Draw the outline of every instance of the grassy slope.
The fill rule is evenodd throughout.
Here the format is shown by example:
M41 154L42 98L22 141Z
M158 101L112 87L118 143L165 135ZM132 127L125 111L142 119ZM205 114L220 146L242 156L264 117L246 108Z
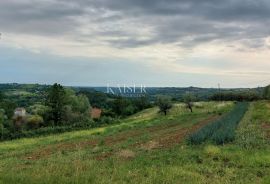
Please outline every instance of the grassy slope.
M237 144L230 144L223 146L202 145L198 146L188 146L183 142L179 142L183 137L209 120L216 117L219 112L226 112L231 108L232 104L201 103L197 107L192 115L180 105L175 106L167 117L157 115L157 108L149 109L124 120L122 124L109 127L83 131L71 132L53 136L17 140L8 142L0 143L0 183L123 183L253 183L270 182L270 150L267 143L264 148L248 150L243 149ZM263 124L269 121L270 111L266 102L258 102L252 105L257 107L252 109L247 118L251 120L250 123Z

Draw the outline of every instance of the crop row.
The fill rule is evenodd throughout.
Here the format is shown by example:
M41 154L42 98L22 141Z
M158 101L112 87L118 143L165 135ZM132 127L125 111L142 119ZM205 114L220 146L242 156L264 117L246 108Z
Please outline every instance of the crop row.
M238 124L241 120L248 108L249 103L245 102L240 102L235 105L234 109L224 116L218 120L215 121L207 125L200 129L199 130L188 137L188 142L191 144L200 144L206 141L211 141L217 144L222 144L233 141L235 137L235 128L236 130Z

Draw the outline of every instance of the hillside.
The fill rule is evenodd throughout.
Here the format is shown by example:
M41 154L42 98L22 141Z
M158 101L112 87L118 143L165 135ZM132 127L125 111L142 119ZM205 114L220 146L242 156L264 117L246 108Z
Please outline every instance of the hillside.
M225 93L232 92L237 93L253 92L257 94L261 94L264 88L237 88L229 89L221 88L220 90L217 88L210 88L188 87L146 87L146 94L150 99L154 100L156 96L161 95L166 95L171 97L175 100L182 100L183 95L187 93L187 92L192 93L197 96L198 99L203 100L207 100L210 96L219 92L227 92ZM44 94L51 85L31 84L19 84L15 83L13 84L0 84L0 92L3 92L9 98L16 101L20 106L24 106L31 105L36 102L44 98ZM103 93L107 93L107 87L81 87L69 86L77 92L82 91L94 92L97 91ZM121 95L116 87L112 87L112 88L116 95ZM141 91L138 87L136 91Z
M196 132L207 125L221 118L230 112L235 105L231 102L201 102L195 104L194 113L190 113L182 104L175 104L167 116L158 113L158 108L150 108L122 120L120 124L95 129L72 132L49 136L8 141L0 143L0 183L179 183L270 183L270 162L269 135L270 103L265 101L251 102L247 112L237 128L236 138L234 142L219 146L208 142L198 145L189 145L186 141L189 135Z

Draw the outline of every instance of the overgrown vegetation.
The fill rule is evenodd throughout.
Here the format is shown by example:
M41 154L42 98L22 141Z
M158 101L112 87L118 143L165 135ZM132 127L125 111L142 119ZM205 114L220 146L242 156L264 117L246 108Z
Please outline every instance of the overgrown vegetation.
M235 138L235 129L245 113L248 107L248 103L244 102L240 103L237 103L234 109L229 113L224 116L220 119L202 128L188 138L188 142L192 144L200 144L206 141L211 141L217 144L222 144L230 142L234 140Z
M265 87L263 93L263 98L269 100L270 100L270 85L269 85Z
M4 86L5 92L0 92L0 98L1 140L35 136L81 129L98 127L110 124L117 123L119 119L129 116L144 109L151 107L152 105L146 96L135 98L129 98L107 94L95 91L75 91L74 88L64 87L59 84L55 84L51 86L29 85L19 85L15 84L13 85L0 85L2 87ZM91 108L99 108L100 114L97 119L91 116ZM24 95L28 95L29 101L25 100Z
M242 91L238 92L219 92L212 95L209 99L215 101L254 101L262 99L262 94L259 92L252 90L251 91L247 91L243 92Z

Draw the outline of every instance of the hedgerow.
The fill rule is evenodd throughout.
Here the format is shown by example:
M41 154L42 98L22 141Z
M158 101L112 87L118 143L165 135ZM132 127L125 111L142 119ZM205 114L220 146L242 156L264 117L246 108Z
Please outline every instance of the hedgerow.
M241 102L237 103L233 110L226 115L221 118L221 119L217 120L212 123L207 125L200 129L199 130L188 137L188 142L191 144L200 144L206 141L211 141L217 144L222 144L233 141L235 138L235 128L236 130L238 124L247 110L248 108L248 103L246 102Z

